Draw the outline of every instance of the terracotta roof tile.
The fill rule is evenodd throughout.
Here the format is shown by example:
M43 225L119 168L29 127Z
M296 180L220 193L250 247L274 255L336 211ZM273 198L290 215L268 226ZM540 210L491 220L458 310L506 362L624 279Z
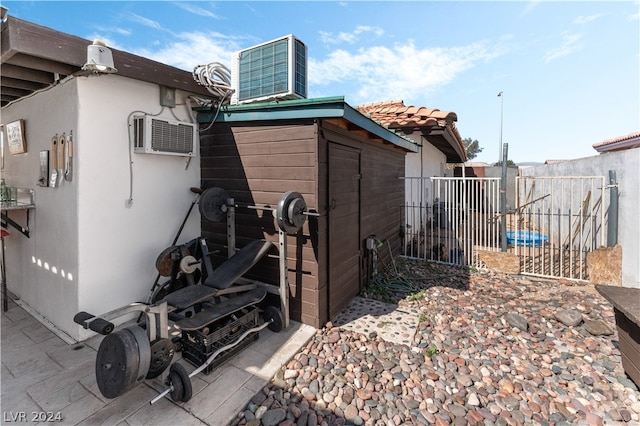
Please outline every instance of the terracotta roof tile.
M412 106L405 108L405 113L408 114L414 114L418 112L419 110L419 108Z
M627 135L614 138L606 140L596 143L591 146L595 148L608 145L629 140L636 138L640 138L640 132L636 132L638 133L632 133Z
M412 128L421 127L428 131L433 127L439 127L449 129L452 139L449 143L456 146L454 151L464 153L464 148L461 137L455 125L457 120L457 116L454 112L444 111L437 109L420 106L406 106L402 100L392 100L361 105L357 107L358 111L366 115L371 119L386 127L393 128ZM467 157L463 153L462 157Z
M372 120L391 125L406 126L426 126L443 125L441 119L451 124L458 119L455 113L426 107L406 106L403 101L394 100L392 101L372 103L359 106L358 110L369 115ZM411 117L411 121L406 119Z

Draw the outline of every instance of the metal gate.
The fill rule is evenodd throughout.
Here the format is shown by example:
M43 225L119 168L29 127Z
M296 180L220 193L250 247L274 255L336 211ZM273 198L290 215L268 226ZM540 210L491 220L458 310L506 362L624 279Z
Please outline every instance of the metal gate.
M499 215L500 178L452 177L405 177L405 205L403 206L405 222L403 252L403 256L463 265L478 265L477 253L476 248L499 251L499 223L496 219Z
M539 177L516 177L516 207L513 213L508 215L507 231L507 241L514 252L520 257L522 273L537 276L587 280L588 275L586 258L589 252L606 245L604 228L605 218L605 176L581 176Z
M522 274L553 278L588 279L587 254L605 244L605 176L567 176L537 177L516 177L515 208L505 213L507 251L519 256ZM480 265L477 256L477 249L500 251L500 188L500 178L486 178L404 177L406 194L403 208L405 221L403 256L463 265Z

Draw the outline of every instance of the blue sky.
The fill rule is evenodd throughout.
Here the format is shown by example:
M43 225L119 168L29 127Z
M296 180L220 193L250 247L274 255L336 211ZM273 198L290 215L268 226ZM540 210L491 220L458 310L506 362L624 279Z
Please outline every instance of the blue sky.
M484 150L474 161L498 161L502 110L502 141L509 144L509 158L516 162L578 158L597 155L591 144L640 131L640 2L618 1L597 2L507 1L493 2L413 1L337 2L203 1L187 2L163 1L63 2L59 1L2 1L12 16L91 40L99 37L109 46L150 58L190 71L197 65L218 61L230 66L231 52L292 33L307 44L309 57L309 97L344 96L350 105L401 99L407 104L455 112L458 116L457 126L463 138L477 139Z

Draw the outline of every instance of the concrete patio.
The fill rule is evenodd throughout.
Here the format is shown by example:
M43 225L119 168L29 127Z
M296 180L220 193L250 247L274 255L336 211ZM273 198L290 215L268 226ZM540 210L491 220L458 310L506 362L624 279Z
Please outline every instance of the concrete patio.
M49 416L52 424L77 425L201 425L227 425L247 403L274 375L317 331L312 327L293 321L288 329L276 334L265 328L260 333L260 338L234 357L207 375L201 373L192 379L194 397L186 403L178 404L166 397L153 405L149 403L165 386L157 379L144 382L118 398L106 399L100 394L95 377L95 358L102 336L97 336L79 344L68 344L12 300L7 311L2 314L1 327L1 392L2 424L15 423L32 424ZM191 372L196 368L184 360L179 352L174 357Z

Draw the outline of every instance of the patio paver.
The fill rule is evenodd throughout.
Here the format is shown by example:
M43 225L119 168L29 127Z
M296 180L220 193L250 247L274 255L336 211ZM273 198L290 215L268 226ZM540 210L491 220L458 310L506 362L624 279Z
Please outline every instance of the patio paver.
M151 406L149 402L165 387L158 379L144 382L120 397L109 400L100 394L95 379L95 358L102 336L96 336L85 342L69 345L11 300L8 311L2 314L1 357L1 403L4 423L25 413L27 421L20 424L32 424L32 413L60 413L62 420L55 423L63 425L171 425L226 425L243 409L254 394L265 386L279 368L289 360L316 332L315 328L295 322L288 329L276 334L266 329L260 332L260 338L230 360L215 369L208 375L200 374L192 379L194 396L189 402L178 404L166 397ZM177 354L174 360L183 364L189 372L196 369Z

